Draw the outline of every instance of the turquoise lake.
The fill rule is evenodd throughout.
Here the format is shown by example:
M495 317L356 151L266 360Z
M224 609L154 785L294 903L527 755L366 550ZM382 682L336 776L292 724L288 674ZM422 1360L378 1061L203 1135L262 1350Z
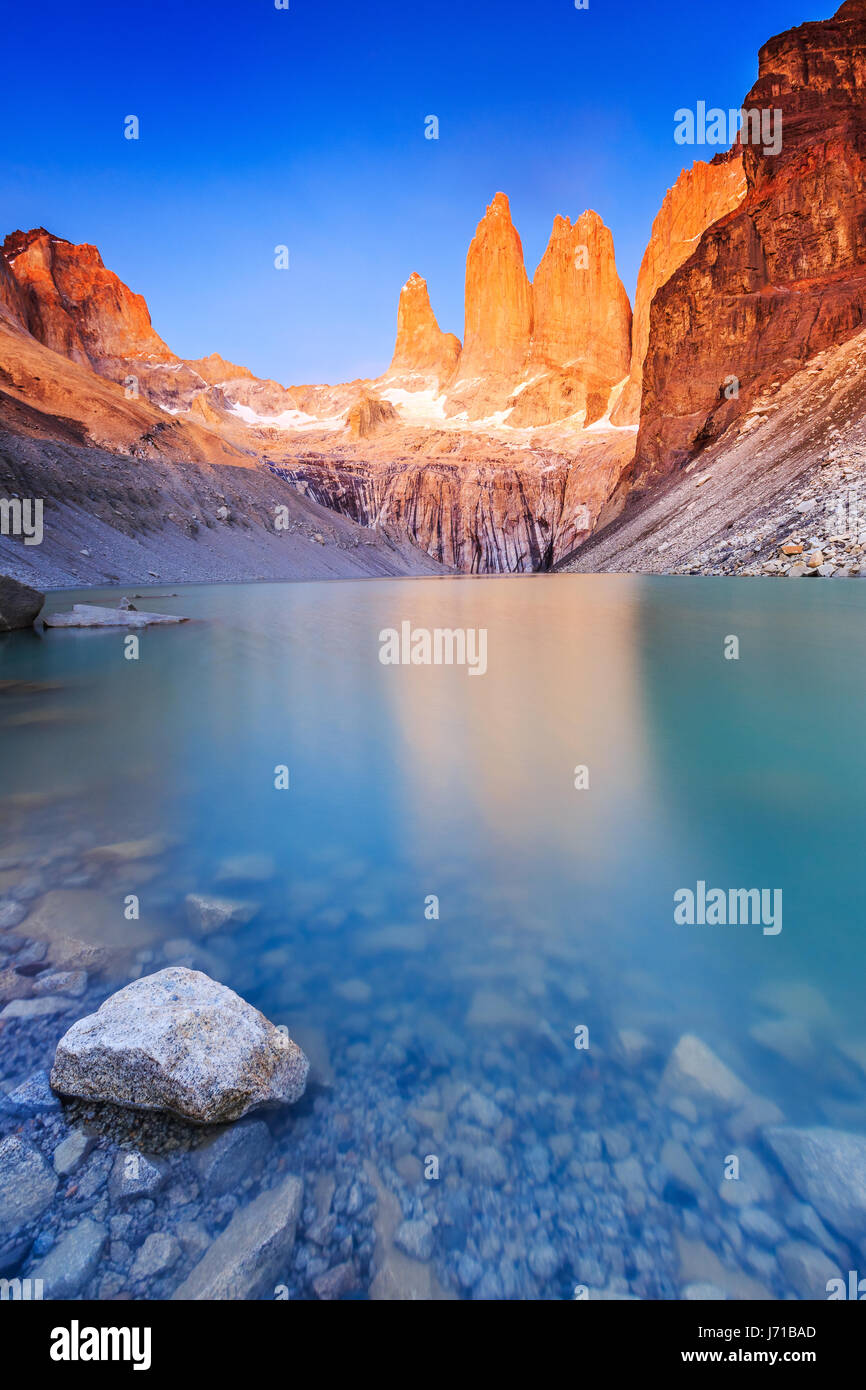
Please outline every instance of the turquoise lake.
M334 1170L338 1194L357 1169L370 1212L377 1183L395 1195L405 1220L430 1226L433 1246L418 1260L441 1297L566 1298L578 1285L641 1297L679 1297L684 1284L723 1278L755 1282L771 1297L804 1296L773 1249L736 1227L739 1204L716 1198L725 1157L737 1151L722 1121L664 1108L657 1087L680 1036L693 1033L789 1123L866 1133L866 1055L863 837L866 777L866 585L713 578L555 577L157 587L136 606L188 616L188 624L141 632L138 660L126 660L123 631L49 631L0 637L0 683L0 700L3 842L23 847L49 889L86 886L117 906L117 947L130 946L128 969L104 976L102 996L132 976L176 962L206 969L308 1045L316 1082L295 1115L269 1120L280 1163L315 1181ZM407 621L422 628L487 629L487 673L472 678L465 667L381 665L379 633ZM780 890L783 930L766 935L761 925L677 925L673 894L695 887ZM204 940L189 932L185 895L228 892L256 902L253 920ZM50 1057L72 1014L17 1022L7 1089ZM792 1193L756 1134L747 1140L772 1188L751 1199L791 1235ZM354 1238L355 1296L367 1296L386 1242L380 1210ZM160 835L166 847L144 860L94 869L91 847ZM289 1286L302 1298L334 1255L299 1237ZM272 863L255 881L226 887L225 861L252 853ZM665 1168L660 1149L670 1138L689 1154L707 1188ZM51 596L50 608L120 597L117 590ZM139 1288L136 1296L166 1296L171 1276ZM124 921L127 894L139 897L140 920ZM0 872L0 891L15 893L15 870ZM637 1158L643 1176L622 1177L627 1157ZM274 787L278 767L288 767L289 789ZM432 1155L440 1176L423 1175Z

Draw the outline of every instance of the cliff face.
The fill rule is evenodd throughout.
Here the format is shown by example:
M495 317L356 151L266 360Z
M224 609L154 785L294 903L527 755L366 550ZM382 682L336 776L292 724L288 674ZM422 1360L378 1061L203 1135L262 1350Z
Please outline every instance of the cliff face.
M685 469L671 473L656 487L634 495L612 524L595 534L559 567L566 571L764 575L780 578L866 576L866 534L862 522L866 500L866 329L841 344L828 348L784 382L773 381L747 414Z
M631 453L622 436L607 434L586 444L577 459L551 450L526 450L505 461L493 451L463 440L465 452L455 454L452 439L427 440L423 456L385 460L377 440L376 454L347 458L311 456L271 466L321 504L395 539L407 538L445 566L467 573L519 573L547 569L586 539ZM406 443L410 451L421 442L412 437Z
M0 253L0 318L24 328L26 311L20 289L4 256Z
M546 250L533 279L533 334L529 361L559 368L568 363L590 362L594 371L613 381L619 381L628 370L630 353L631 306L616 269L612 234L595 212L587 211L572 225L567 217L556 217Z
M129 290L114 273L106 269L97 248L89 245L74 245L39 228L26 233L16 232L6 238L2 251L17 283L25 311L25 327L39 342L73 360L93 367L107 376L112 362L148 355L161 361L178 361L153 329L145 299Z
M747 189L743 203L705 232L692 255L666 282L652 301L640 430L633 479L639 485L671 470L721 435L771 382L786 380L815 354L856 334L866 320L866 0L847 0L831 20L804 24L773 39L760 50L758 80L744 102L744 108L781 110L782 143L777 155L749 142L743 149Z
M653 223L650 239L640 266L635 302L631 346L631 368L628 382L612 415L613 424L635 424L639 422L643 368L649 342L650 307L656 293L691 255L705 230L738 206L746 192L746 182L741 149L735 148L731 153L718 156L709 163L697 160L689 170L683 170L673 187L669 190Z
M443 333L440 329L430 303L427 282L415 271L401 290L398 307L398 327L394 354L386 376L390 379L399 379L423 385L429 384L440 387L454 375L461 349L460 341L455 335Z
M509 418L510 423L533 425L560 419L583 409L587 425L604 415L612 388L628 374L630 357L631 306L616 269L612 234L595 212L587 211L572 225L568 217L556 217L549 242L532 283L533 329L526 370L527 384L521 386Z

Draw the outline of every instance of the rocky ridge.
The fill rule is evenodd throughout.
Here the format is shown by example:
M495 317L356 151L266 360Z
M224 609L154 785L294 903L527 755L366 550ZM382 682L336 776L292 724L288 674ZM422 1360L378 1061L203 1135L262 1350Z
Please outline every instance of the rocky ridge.
M411 569L423 557L471 572L507 572L555 566L629 507L631 516L653 491L663 506L669 480L687 469L713 466L715 445L821 353L856 337L866 320L866 138L862 100L866 53L866 0L846 0L833 19L800 25L762 47L759 77L743 106L780 110L784 134L778 153L745 140L725 155L685 170L663 201L641 266L634 318L616 270L611 234L594 211L555 220L547 249L531 281L506 195L498 192L480 221L467 255L464 341L440 330L423 277L413 272L400 293L395 351L389 369L373 380L283 387L217 355L182 361L154 332L145 302L108 271L94 247L74 245L39 228L7 237L0 266L0 389L0 425L7 424L28 490L33 434L68 444L68 420L88 445L189 468L190 460L266 473L372 534L374 547L398 552ZM822 556L820 565L760 553L761 563L821 572L832 535L783 538ZM40 580L48 555L24 556L13 546L19 578ZM121 574L124 543L112 542L104 575ZM70 479L60 474L44 494L64 502ZM771 480L756 478L745 492L770 496ZM737 525L736 498L724 496L724 513ZM232 510L217 487L215 511ZM195 512L183 524L194 535L200 522ZM122 504L103 518L111 528ZM744 519L735 534L752 535Z
M632 479L636 486L676 469L747 413L755 400L773 381L785 381L818 353L859 333L866 320L866 0L846 0L832 19L804 24L770 40L759 52L759 78L743 102L743 108L781 112L781 147L777 153L759 143L742 145L747 192L737 207L704 232L694 251L657 292L651 306L640 428Z

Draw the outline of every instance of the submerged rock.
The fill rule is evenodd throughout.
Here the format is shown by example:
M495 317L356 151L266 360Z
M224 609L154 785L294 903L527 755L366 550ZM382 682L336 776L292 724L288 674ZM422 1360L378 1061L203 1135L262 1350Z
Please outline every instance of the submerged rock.
M44 1070L36 1073L0 1100L0 1112L28 1119L32 1115L49 1113L60 1109L60 1102L50 1088L48 1075Z
M866 1239L866 1136L820 1127L802 1129L781 1127L765 1130L764 1138L784 1170L793 1188L810 1202L824 1220L843 1237L857 1241Z
M32 626L39 614L45 601L44 594L7 576L0 576L0 631L8 631L22 629Z
M826 1299L830 1282L842 1273L836 1264L821 1250L801 1240L787 1242L779 1246L776 1253L779 1264L785 1277L801 1299L808 1300Z
M74 1129L65 1137L54 1151L53 1156L53 1166L56 1173L61 1177L67 1177L74 1173L89 1155L95 1145L95 1137L86 1134L82 1129Z
M298 1177L288 1177L277 1187L263 1193L252 1202L235 1213L226 1229L210 1246L203 1257L172 1295L174 1300L245 1300L272 1293L280 1275L286 1274L303 1200L303 1183Z
M680 1038L669 1059L660 1083L661 1096L685 1095L704 1110L729 1110L743 1106L751 1094L748 1088L702 1040L694 1035L686 1034Z
M260 1168L271 1145L271 1136L266 1124L260 1120L251 1120L222 1131L211 1141L195 1151L193 1163L208 1198L217 1197L237 1189L244 1178Z
M432 1227L424 1220L404 1220L398 1227L394 1234L394 1244L407 1255L417 1260L424 1261L428 1260L432 1257L434 1242L434 1235Z
M181 1245L174 1235L164 1232L157 1232L149 1235L137 1253L131 1271L132 1280L142 1280L159 1276L174 1267L182 1253Z
M218 932L228 925L247 925L259 911L259 904L213 895L192 893L187 895L185 900L187 919L191 927L201 935L206 935Z
M164 1161L159 1158L150 1156L136 1150L119 1152L114 1162L109 1182L109 1191L115 1202L142 1197L150 1198L164 1186L168 1177L168 1170Z
M109 896L90 889L65 888L51 890L38 899L23 924L25 934L34 940L47 943L47 957L56 968L69 971L102 969L109 966L121 967L134 949L147 946L158 924L124 920L121 906Z
M235 1120L256 1107L297 1101L304 1092L309 1065L300 1047L234 992L201 972L172 966L128 985L106 1000L97 1012L76 1022L58 1044L50 1083L59 1093L139 1109L169 1111L195 1123L210 1124Z
M334 1301L354 1291L358 1285L357 1277L353 1265L349 1262L342 1262L314 1279L313 1284L314 1290L318 1298L323 1301Z
M84 1218L65 1235L62 1239L32 1271L31 1278L42 1280L44 1288L44 1297L51 1300L65 1300L74 1297L89 1281L96 1271L108 1235L103 1225L89 1218Z
M10 1235L40 1216L52 1201L58 1181L38 1151L23 1139L13 1134L0 1142L0 1235Z
M123 864L156 858L162 855L170 845L166 836L155 834L142 838L97 846L85 850L85 859L97 863L110 865Z
M220 864L217 874L217 883L228 883L239 882L260 883L269 881L276 875L276 865L274 859L268 854L253 852L229 857Z

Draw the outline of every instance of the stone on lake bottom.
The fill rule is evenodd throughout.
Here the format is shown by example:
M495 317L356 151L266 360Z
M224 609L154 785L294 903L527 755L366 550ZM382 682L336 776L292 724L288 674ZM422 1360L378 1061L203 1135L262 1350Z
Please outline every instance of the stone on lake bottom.
M207 935L218 932L227 925L245 925L253 919L259 910L259 904L212 895L193 893L187 895L185 900L187 919L191 927L201 935Z
M13 1234L22 1227L41 1216L54 1197L58 1180L38 1151L30 1144L15 1134L0 1141L0 1235Z
M846 1274L821 1250L805 1241L795 1240L779 1246L776 1253L779 1264L785 1277L799 1297L806 1300L827 1299L829 1282Z
M85 1218L73 1227L32 1271L30 1277L43 1281L44 1298L51 1300L63 1300L72 1298L86 1285L96 1271L107 1236L104 1226L90 1218Z
M268 854L254 852L229 857L220 864L217 874L217 883L239 882L260 883L270 881L276 874L276 865L274 859Z
M779 1127L765 1130L764 1138L784 1170L793 1188L813 1206L821 1217L840 1235L849 1240L862 1241L866 1236L866 1136L827 1128L798 1129L791 1127Z
M407 1255L417 1260L424 1261L431 1259L433 1251L433 1231L431 1226L423 1220L405 1220L398 1227L393 1237L395 1245Z
M95 1140L92 1136L88 1136L83 1130L72 1130L53 1152L53 1164L55 1172L60 1176L69 1176L77 1170L80 1165L92 1150L95 1144Z
M660 1083L661 1095L683 1095L691 1099L700 1107L711 1110L727 1110L743 1106L751 1094L748 1088L702 1040L694 1035L686 1034L680 1038L669 1059Z
M357 1288L357 1278L353 1265L349 1262L344 1262L335 1266L316 1278L313 1282L314 1290L320 1300L327 1301L336 1300L353 1291Z
M218 1197L236 1189L245 1177L260 1168L272 1143L270 1132L262 1120L252 1120L232 1126L195 1151L193 1162L206 1198Z
M236 1120L256 1107L297 1102L305 1089L309 1064L301 1049L240 996L201 972L181 967L170 967L130 983L104 1002L96 1013L77 1021L58 1043L50 1085L59 1093L138 1109L168 1111L195 1123L210 1124Z
M45 1114L60 1109L60 1102L51 1089L47 1072L41 1071L36 1073L0 1100L0 1113L10 1114L22 1117L38 1114Z
M174 1267L181 1255L181 1245L175 1236L164 1232L157 1232L148 1236L137 1253L131 1269L132 1280L139 1280L157 1277Z
M235 1212L228 1226L209 1247L202 1258L172 1296L174 1300L238 1300L253 1299L273 1292L282 1275L287 1273L303 1199L303 1181L290 1175L277 1187L261 1194L251 1203Z

